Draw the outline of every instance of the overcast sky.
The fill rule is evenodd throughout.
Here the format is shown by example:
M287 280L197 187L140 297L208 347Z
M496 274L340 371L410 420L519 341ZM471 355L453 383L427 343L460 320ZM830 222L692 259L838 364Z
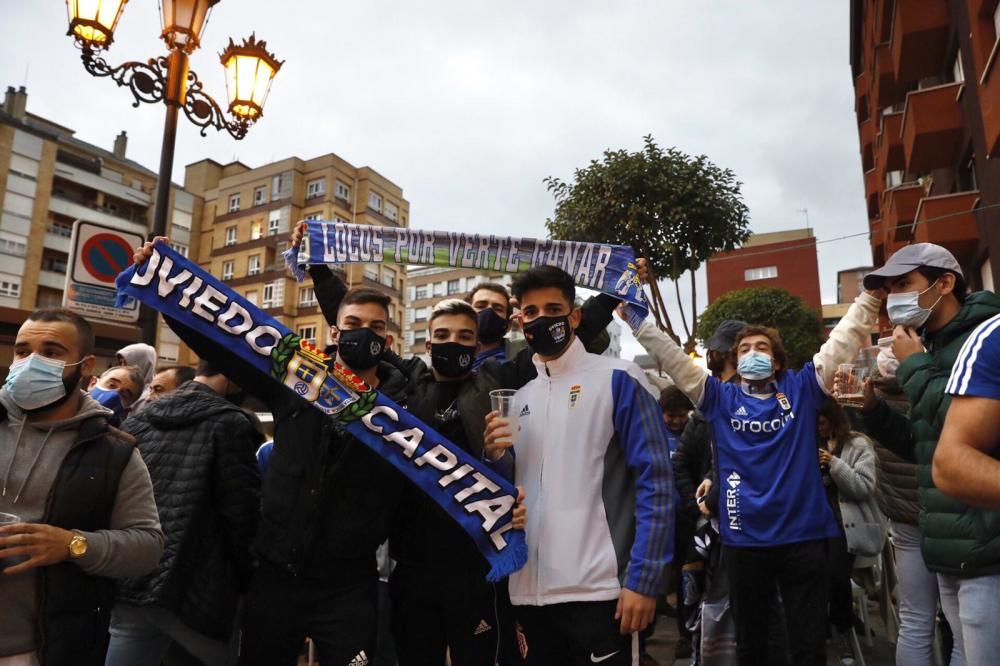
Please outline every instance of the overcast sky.
M818 238L823 301L835 302L835 271L871 261L867 237L831 240L867 230L849 58L849 2L690 0L491 2L480 0L407 2L315 0L225 0L215 7L192 65L212 95L225 99L223 70L217 58L230 36L241 38L255 30L285 64L275 80L263 119L241 143L214 131L205 139L182 116L173 179L182 181L184 165L206 157L222 162L237 158L252 167L293 155L308 158L334 151L357 166L369 165L401 186L410 203L413 227L541 236L554 204L541 179L551 174L566 178L608 148L639 149L644 134L734 170L742 182L754 232L804 227L804 207ZM65 3L54 0L0 0L9 27L0 47L3 86L27 84L29 111L75 129L79 138L109 148L120 129L129 133L128 156L154 169L158 166L163 109L149 104L133 110L129 91L86 74L67 31ZM159 12L153 0L128 2L107 59L112 64L161 54ZM630 339L624 356L639 351Z

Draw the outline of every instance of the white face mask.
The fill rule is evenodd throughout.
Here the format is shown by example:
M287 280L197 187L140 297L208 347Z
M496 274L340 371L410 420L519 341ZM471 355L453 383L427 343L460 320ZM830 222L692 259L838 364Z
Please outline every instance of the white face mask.
M908 292L897 294L889 294L887 298L887 312L891 323L895 326L903 326L918 329L924 325L935 307L941 300L943 294L928 308L922 308L919 304L919 297L933 288L939 282L935 280L927 289L921 292Z

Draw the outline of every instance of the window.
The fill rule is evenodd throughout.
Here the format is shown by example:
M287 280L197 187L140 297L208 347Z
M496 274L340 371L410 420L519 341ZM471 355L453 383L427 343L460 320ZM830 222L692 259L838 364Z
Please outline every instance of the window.
M447 283L442 281L433 284L433 295L437 297L446 295Z
M223 262L222 269L222 280L226 281L233 279L234 269L234 261L227 261Z
M335 197L343 200L348 201L350 197L350 188L345 184L337 179L335 186Z
M997 38L1000 39L1000 4L994 9L993 16L993 22Z
M259 222L255 222L251 224L251 240L256 240L262 237L262 224Z
M0 238L0 253L16 256L25 256L26 252L26 242L4 238Z
M281 174L272 177L272 200L280 198L280 195L283 182Z
M313 287L301 287L299 290L299 297L298 302L300 307L309 307L317 305L317 301Z
M253 255L248 258L248 265L247 272L248 276L252 276L257 275L260 271L260 263L261 255Z
M383 201L381 195L374 192L369 192L368 207L378 212L382 213L382 207Z
M48 251L42 254L42 261L41 266L42 270L51 271L59 273L65 273L68 266L68 255L64 253Z
M231 246L237 243L237 226L232 226L225 229L225 246Z
M277 281L266 283L263 288L263 294L262 307L267 308L283 306L284 297L284 283L282 279Z
M240 193L230 194L229 201L229 206L228 211L230 213L239 211L240 207Z
M415 292L415 299L426 299L430 297L430 292L429 285L421 285L416 287Z
M383 267L382 272L381 280L380 280L382 284L390 288L395 288L395 272L390 269Z
M314 212L305 215L303 219L306 220L322 220L322 212Z
M300 338L304 339L313 344L317 343L316 342L316 326L303 326L299 327L297 332Z
M421 307L414 310L414 321L418 322L427 320L428 315L428 307Z
M449 295L457 293L460 290L459 281L458 279L452 279L447 282L447 292Z
M269 215L267 236L273 236L278 234L280 229L280 211L272 211L270 215Z
M413 342L414 346L424 347L425 343L427 339L427 331L421 331L419 332L415 332Z
M323 196L325 193L325 179L316 179L308 182L307 183L306 199Z
M398 207L394 204L390 202L385 202L385 208L384 213L386 217L395 222L398 218Z
M249 290L245 293L245 297L247 301L254 305L258 304L258 290Z
M745 269L744 276L745 281L749 281L769 279L778 277L778 271L776 266L770 266L761 268Z
M265 201L266 193L266 187L259 187L254 189L254 206L258 206L262 205L267 202Z
M379 277L378 270L377 268L369 265L365 265L364 272L364 277L370 280L377 282Z
M961 58L961 51L959 50L956 54L952 67L953 82L964 82L964 73Z
M0 280L0 296L19 297L20 293L20 283L13 280Z
M346 219L340 216L335 214L334 217L334 221L337 223L342 224L346 224L350 222Z
M903 179L903 170L897 170L895 171L890 171L886 173L886 185L887 189L895 187L901 184Z
M185 245L174 243L170 243L170 247L174 250L180 254L185 257L189 257L189 248Z
M70 238L72 234L72 224L73 223L53 220L47 230L48 232L61 237Z

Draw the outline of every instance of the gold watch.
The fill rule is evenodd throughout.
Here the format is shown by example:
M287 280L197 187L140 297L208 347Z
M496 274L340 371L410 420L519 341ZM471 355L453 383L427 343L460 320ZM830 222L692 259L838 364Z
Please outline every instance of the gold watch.
M68 545L69 557L71 559L76 559L81 557L86 554L88 547L88 543L86 537L78 533L73 536Z

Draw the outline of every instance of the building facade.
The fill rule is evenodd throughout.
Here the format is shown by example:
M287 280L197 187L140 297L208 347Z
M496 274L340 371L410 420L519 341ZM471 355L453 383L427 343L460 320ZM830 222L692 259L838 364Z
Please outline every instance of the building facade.
M16 331L33 309L61 306L69 261L70 239L74 221L79 219L146 236L151 228L157 174L126 157L127 135L120 133L109 150L77 139L73 130L27 112L27 90L8 88L0 114L0 300L0 369L9 366ZM196 222L201 214L201 198L176 186L172 188L168 232L178 251L197 252ZM100 370L113 360L116 349L140 340L139 327L94 322ZM160 335L161 363L176 363L181 356L175 335L163 324Z
M314 219L402 228L409 225L409 205L401 188L369 167L355 167L333 153L307 160L295 156L254 169L237 161L225 165L206 159L186 166L184 187L205 200L199 227L198 263L296 333L322 347L329 343L329 328L317 304L311 279L298 284L287 271L281 254L287 249L292 228L299 219ZM401 352L406 274L403 266L375 263L353 263L331 266L349 286L365 285L382 291L391 298L389 332L395 337L394 350Z
M855 105L873 262L880 266L893 252L912 242L933 242L949 248L961 262L971 287L992 289L1000 266L1000 165L996 159L1000 150L1000 73L996 62L1000 48L1000 7L995 0L852 0L850 58L856 96Z
M810 228L779 232L754 234L739 249L714 255L707 261L707 283L709 304L725 293L737 290L758 287L778 287L802 298L807 305L819 311L821 304L816 240Z
M484 273L470 269L437 267L412 267L408 272L409 283L406 304L406 329L403 347L408 355L426 357L426 343L428 339L428 319L435 304L446 298L456 298L463 299L475 285L485 282L496 282L510 288L513 275L504 273Z

